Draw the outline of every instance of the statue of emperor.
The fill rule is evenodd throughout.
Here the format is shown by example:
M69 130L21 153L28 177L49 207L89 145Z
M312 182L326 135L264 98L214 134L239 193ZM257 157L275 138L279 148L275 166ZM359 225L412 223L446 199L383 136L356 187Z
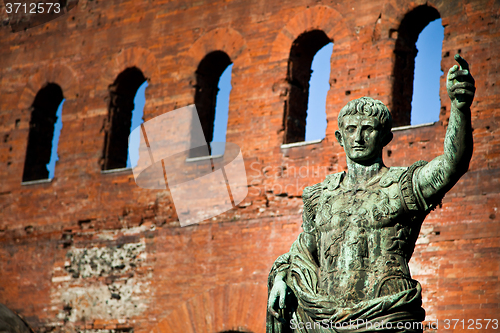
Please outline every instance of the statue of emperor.
M305 188L303 192L303 231L292 245L290 251L276 259L269 276L269 291L266 333L289 332L422 332L422 322L425 318L419 282L411 278L408 263L412 255L423 220L468 169L473 147L470 108L475 94L475 83L466 61L457 54L455 58L459 65L454 65L447 74L447 89L451 102L451 112L444 142L444 153L429 162L419 161L408 167L386 167L383 162L383 148L393 139L391 114L386 106L380 101L365 97L350 101L338 114L338 130L334 134L346 153L347 171L330 175L322 182Z

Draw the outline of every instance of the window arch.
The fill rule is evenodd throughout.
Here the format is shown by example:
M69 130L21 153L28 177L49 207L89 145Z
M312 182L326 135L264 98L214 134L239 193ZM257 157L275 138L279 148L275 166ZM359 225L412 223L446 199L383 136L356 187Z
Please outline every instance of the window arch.
M144 113L143 112L145 104L145 91L148 85L148 81L144 81L138 89L136 94L134 98L134 110L132 111L131 128L130 127L131 132L129 137L128 146L128 151L127 168L132 168L136 167L138 162L139 158L140 136L138 131L132 131L139 126L144 122L143 117Z
M330 60L333 49L333 43L331 42L320 49L313 58L311 66L311 78L309 82L309 91L305 133L305 141L323 140L326 135L327 120L326 115L326 102L327 94L330 88L329 77L330 79Z
M217 96L219 92L219 82L223 73L232 63L230 58L224 51L213 51L206 55L201 61L196 71L195 104L198 114L203 132L207 143L212 143L214 136L214 122L216 119ZM190 150L190 157L198 157L206 155L206 147L201 147ZM212 152L209 146L208 150L209 156ZM227 115L225 121L227 122Z
M64 99L62 90L59 85L52 83L47 83L40 89L35 98L31 108L31 113L27 149L22 181L26 182L47 179L53 177L53 173L49 174L48 164L53 160L54 165L57 152L57 141L59 133L55 133L56 125L57 120L62 116L57 116L57 111L62 108L62 103ZM57 139L53 142L56 135Z
M413 93L411 111L411 125L416 125L428 123L433 123L439 120L440 100L439 94L440 78L443 73L441 69L441 64L442 44L444 37L444 30L441 19L438 19L429 23L422 31L419 35L416 45L418 50L417 56L415 58L415 66L413 86Z
M309 96L309 84L311 76L311 66L313 59L317 52L332 41L322 30L313 30L302 34L292 43L289 57L287 79L289 86L289 95L284 107L283 127L285 132L284 139L284 143L290 143L305 141L305 135L307 111Z
M129 67L119 74L113 84L109 86L109 109L106 127L102 166L102 170L110 170L123 168L127 168L128 148L128 136L129 138L132 122L132 112L134 109L134 99L139 88L146 80L142 72L136 67Z
M392 113L394 126L399 126L410 125L411 121L411 107L413 92L415 61L417 53L416 43L419 35L422 31L430 22L440 18L439 12L434 7L423 5L415 8L404 17L397 31L397 38L394 52L395 52L394 78L392 96Z

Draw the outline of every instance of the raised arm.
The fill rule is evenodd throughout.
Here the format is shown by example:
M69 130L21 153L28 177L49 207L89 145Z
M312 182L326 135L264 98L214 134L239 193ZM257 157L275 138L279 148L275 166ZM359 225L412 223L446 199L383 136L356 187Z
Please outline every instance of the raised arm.
M468 169L470 160L472 155L473 145L471 122L471 113L470 109L474 96L475 88L474 84L475 82L469 71L469 64L458 54L454 57L460 66L454 65L449 71L447 77L447 88L448 94L451 100L451 112L444 142L444 153L434 159L420 170L415 176L423 196L429 204L435 199L440 198L451 188Z

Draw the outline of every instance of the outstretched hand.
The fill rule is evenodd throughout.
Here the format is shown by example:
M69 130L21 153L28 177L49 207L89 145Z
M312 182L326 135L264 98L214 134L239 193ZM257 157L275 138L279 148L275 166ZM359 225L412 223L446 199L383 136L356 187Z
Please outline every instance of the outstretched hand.
M275 318L280 319L280 315L275 309L275 304L278 299L279 301L279 308L283 310L285 303L285 299L287 287L286 283L281 279L276 279L269 296L268 305L268 310Z
M475 81L470 73L468 64L460 55L456 54L454 58L459 64L452 67L450 69L447 76L447 90L453 106L462 111L464 111L470 107L474 98L475 88Z

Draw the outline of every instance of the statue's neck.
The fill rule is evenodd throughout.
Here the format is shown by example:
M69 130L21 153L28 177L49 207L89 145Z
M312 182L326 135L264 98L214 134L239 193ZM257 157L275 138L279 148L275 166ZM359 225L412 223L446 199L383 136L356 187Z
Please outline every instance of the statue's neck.
M357 163L351 160L347 156L347 164L348 170L346 179L351 186L358 186L364 184L374 177L382 172L387 169L383 162L381 158L377 159L373 163L365 165Z

